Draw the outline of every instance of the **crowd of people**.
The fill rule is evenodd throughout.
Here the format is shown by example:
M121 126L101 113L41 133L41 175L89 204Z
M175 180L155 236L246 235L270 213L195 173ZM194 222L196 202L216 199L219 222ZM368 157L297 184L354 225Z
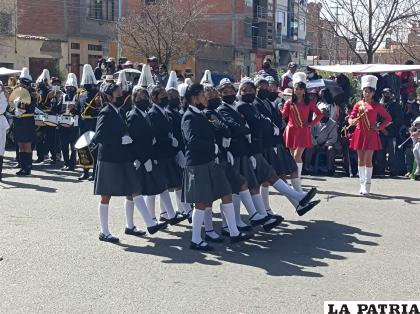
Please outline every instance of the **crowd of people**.
M53 164L62 158L64 163L63 171L75 171L78 158L84 171L79 179L94 181L94 194L100 197L98 208L101 241L118 242L118 238L111 233L108 226L108 213L111 196L125 196L126 235L142 236L146 233L136 227L133 220L134 207L140 212L150 234L188 219L192 225L191 249L204 251L213 249L207 242L223 242L226 235L233 243L250 239L252 228L260 227L269 232L283 221L283 217L271 209L269 193L270 186L284 196L301 217L321 202L315 199L316 189L302 190L301 172L325 171L328 175L334 175L336 155L340 152L343 156L345 173L360 176L360 195L369 195L377 159L381 171L388 170L393 176L396 154L397 137L402 124L407 123L412 140L402 143L406 160L412 159L410 172L420 177L420 121L415 93L403 86L408 94L403 107L397 100L393 87L385 87L378 93L379 76L366 75L361 78L361 99L351 106L346 102L349 84L343 74L336 75L337 84L342 86L344 97L334 98L330 89L308 89L309 82L320 77L309 67L306 73L297 71L297 64L291 63L287 72L279 78L269 59L265 59L263 69L253 79L246 77L241 79L239 86L224 78L217 86L213 83L211 72L207 69L199 83L187 78L182 84L174 71L167 75L156 76L150 63L142 66L141 76L135 84L129 84L122 70L117 80L109 74L98 83L98 72L85 64L79 86L76 75L70 73L64 84L45 70L33 83L27 67L23 69L18 82L9 81L8 87L0 87L0 162L2 166L7 130L11 130L16 142L17 176L29 176L33 167L33 149L38 154L35 163L45 162L48 157ZM223 224L221 235L214 230L212 221L213 203L220 199ZM245 224L240 215L241 202L249 215L249 222ZM155 201L160 196L160 215L156 218ZM175 194L176 206L172 203L170 192ZM204 241L201 234L202 224L205 230Z

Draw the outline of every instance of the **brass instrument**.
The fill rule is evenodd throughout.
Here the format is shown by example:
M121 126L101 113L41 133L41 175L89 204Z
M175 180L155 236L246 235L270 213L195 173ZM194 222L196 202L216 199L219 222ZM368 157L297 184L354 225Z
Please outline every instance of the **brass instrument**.
M419 135L416 133L420 133L420 127L419 129L416 125L412 125L408 130L410 134L410 136L402 143L398 146L398 149L401 149L410 139L414 138Z
M99 91L85 107L81 115L82 118L85 118L86 114L88 109L91 108L98 110L102 108L103 106L103 100Z
M8 100L9 102L10 110L14 112L17 108L23 114L26 110L26 106L31 104L32 101L31 96L28 90L22 87L16 87L11 93ZM19 103L18 108L15 107L15 103L13 102L18 99L19 99Z

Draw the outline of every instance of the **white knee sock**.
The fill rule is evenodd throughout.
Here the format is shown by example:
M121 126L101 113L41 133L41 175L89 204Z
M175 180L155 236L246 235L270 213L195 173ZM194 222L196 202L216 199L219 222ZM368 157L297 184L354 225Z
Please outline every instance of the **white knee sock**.
M166 190L160 194L160 197L161 205L163 204L168 219L171 219L175 217L175 213L170 196L169 192L170 191Z
M249 191L250 190L246 190L239 192L239 194L240 198L246 209L249 215L250 216L254 215L257 210L256 209L254 204L253 199Z
M175 194L177 205L177 211L181 213L184 213L185 211L185 206L182 204L181 199L182 190L175 190Z
M223 229L227 229L227 224L226 219L223 212L222 208L222 204L220 204L220 209L222 220L222 227Z
M204 212L204 223L206 235L210 236L212 238L219 238L219 236L214 230L212 218L212 208L210 207L208 208L206 208Z
M302 186L301 183L301 178L299 177L297 178L293 178L290 180L293 187L295 191L299 192L303 192Z
M108 225L108 220L109 204L104 204L100 203L99 206L98 210L100 221L100 231L105 235L109 235L110 233Z
M307 194L300 192L296 191L293 189L285 182L281 179L278 179L273 185L273 186L277 191L286 196L297 200L299 201Z
M152 218L156 220L155 207L155 202L156 196L154 195L152 196L145 196L145 201L150 214Z
M230 235L231 236L237 236L239 235L239 231L236 224L234 208L233 203L229 203L227 204L223 204L221 205L223 214L225 215L226 221L229 229Z
M271 210L271 208L269 202L269 186L261 186L260 189L260 193L262 197L266 210L267 211Z
M239 195L237 194L233 194L232 196L233 200L233 204L235 212L236 225L239 227L243 227L248 226L242 221L240 213L241 205L241 199ZM252 204L252 200L251 198L251 202ZM248 192L249 194L249 191Z
M256 209L261 218L263 218L267 216L267 212L261 195L259 194L255 194L251 196ZM255 217L254 219L256 219Z
M134 201L135 206L143 218L145 222L147 227L155 226L157 223L152 217L148 208L143 197L143 196L140 195L133 198L133 203Z
M303 167L303 163L297 163L298 171L298 177L301 178L302 169Z
M203 223L205 212L206 211L202 210L196 208L193 210L192 219L192 242L198 244L202 241L201 232L201 228Z
M127 228L132 229L134 226L134 217L133 219L134 211L134 202L131 200L125 199L124 205L125 209L126 225Z

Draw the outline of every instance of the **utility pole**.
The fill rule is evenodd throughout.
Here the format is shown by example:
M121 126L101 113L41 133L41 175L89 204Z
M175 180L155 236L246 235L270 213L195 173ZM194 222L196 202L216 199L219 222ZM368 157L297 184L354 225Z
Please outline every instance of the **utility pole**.
M122 57L122 38L120 29L117 27L118 34L117 43L117 60ZM121 22L122 16L122 0L118 0L118 21L117 23Z

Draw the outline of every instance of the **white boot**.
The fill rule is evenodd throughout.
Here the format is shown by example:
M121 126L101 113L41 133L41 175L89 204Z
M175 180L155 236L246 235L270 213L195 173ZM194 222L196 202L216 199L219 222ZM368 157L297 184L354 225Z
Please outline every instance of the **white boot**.
M366 180L365 173L366 175L365 169L367 168L363 166L359 166L358 169L360 184L360 189L359 194L364 195L366 192L366 188L365 184Z
M368 195L370 193L371 187L371 181L373 170L373 168L371 167L365 167L366 170L365 175L365 195Z

